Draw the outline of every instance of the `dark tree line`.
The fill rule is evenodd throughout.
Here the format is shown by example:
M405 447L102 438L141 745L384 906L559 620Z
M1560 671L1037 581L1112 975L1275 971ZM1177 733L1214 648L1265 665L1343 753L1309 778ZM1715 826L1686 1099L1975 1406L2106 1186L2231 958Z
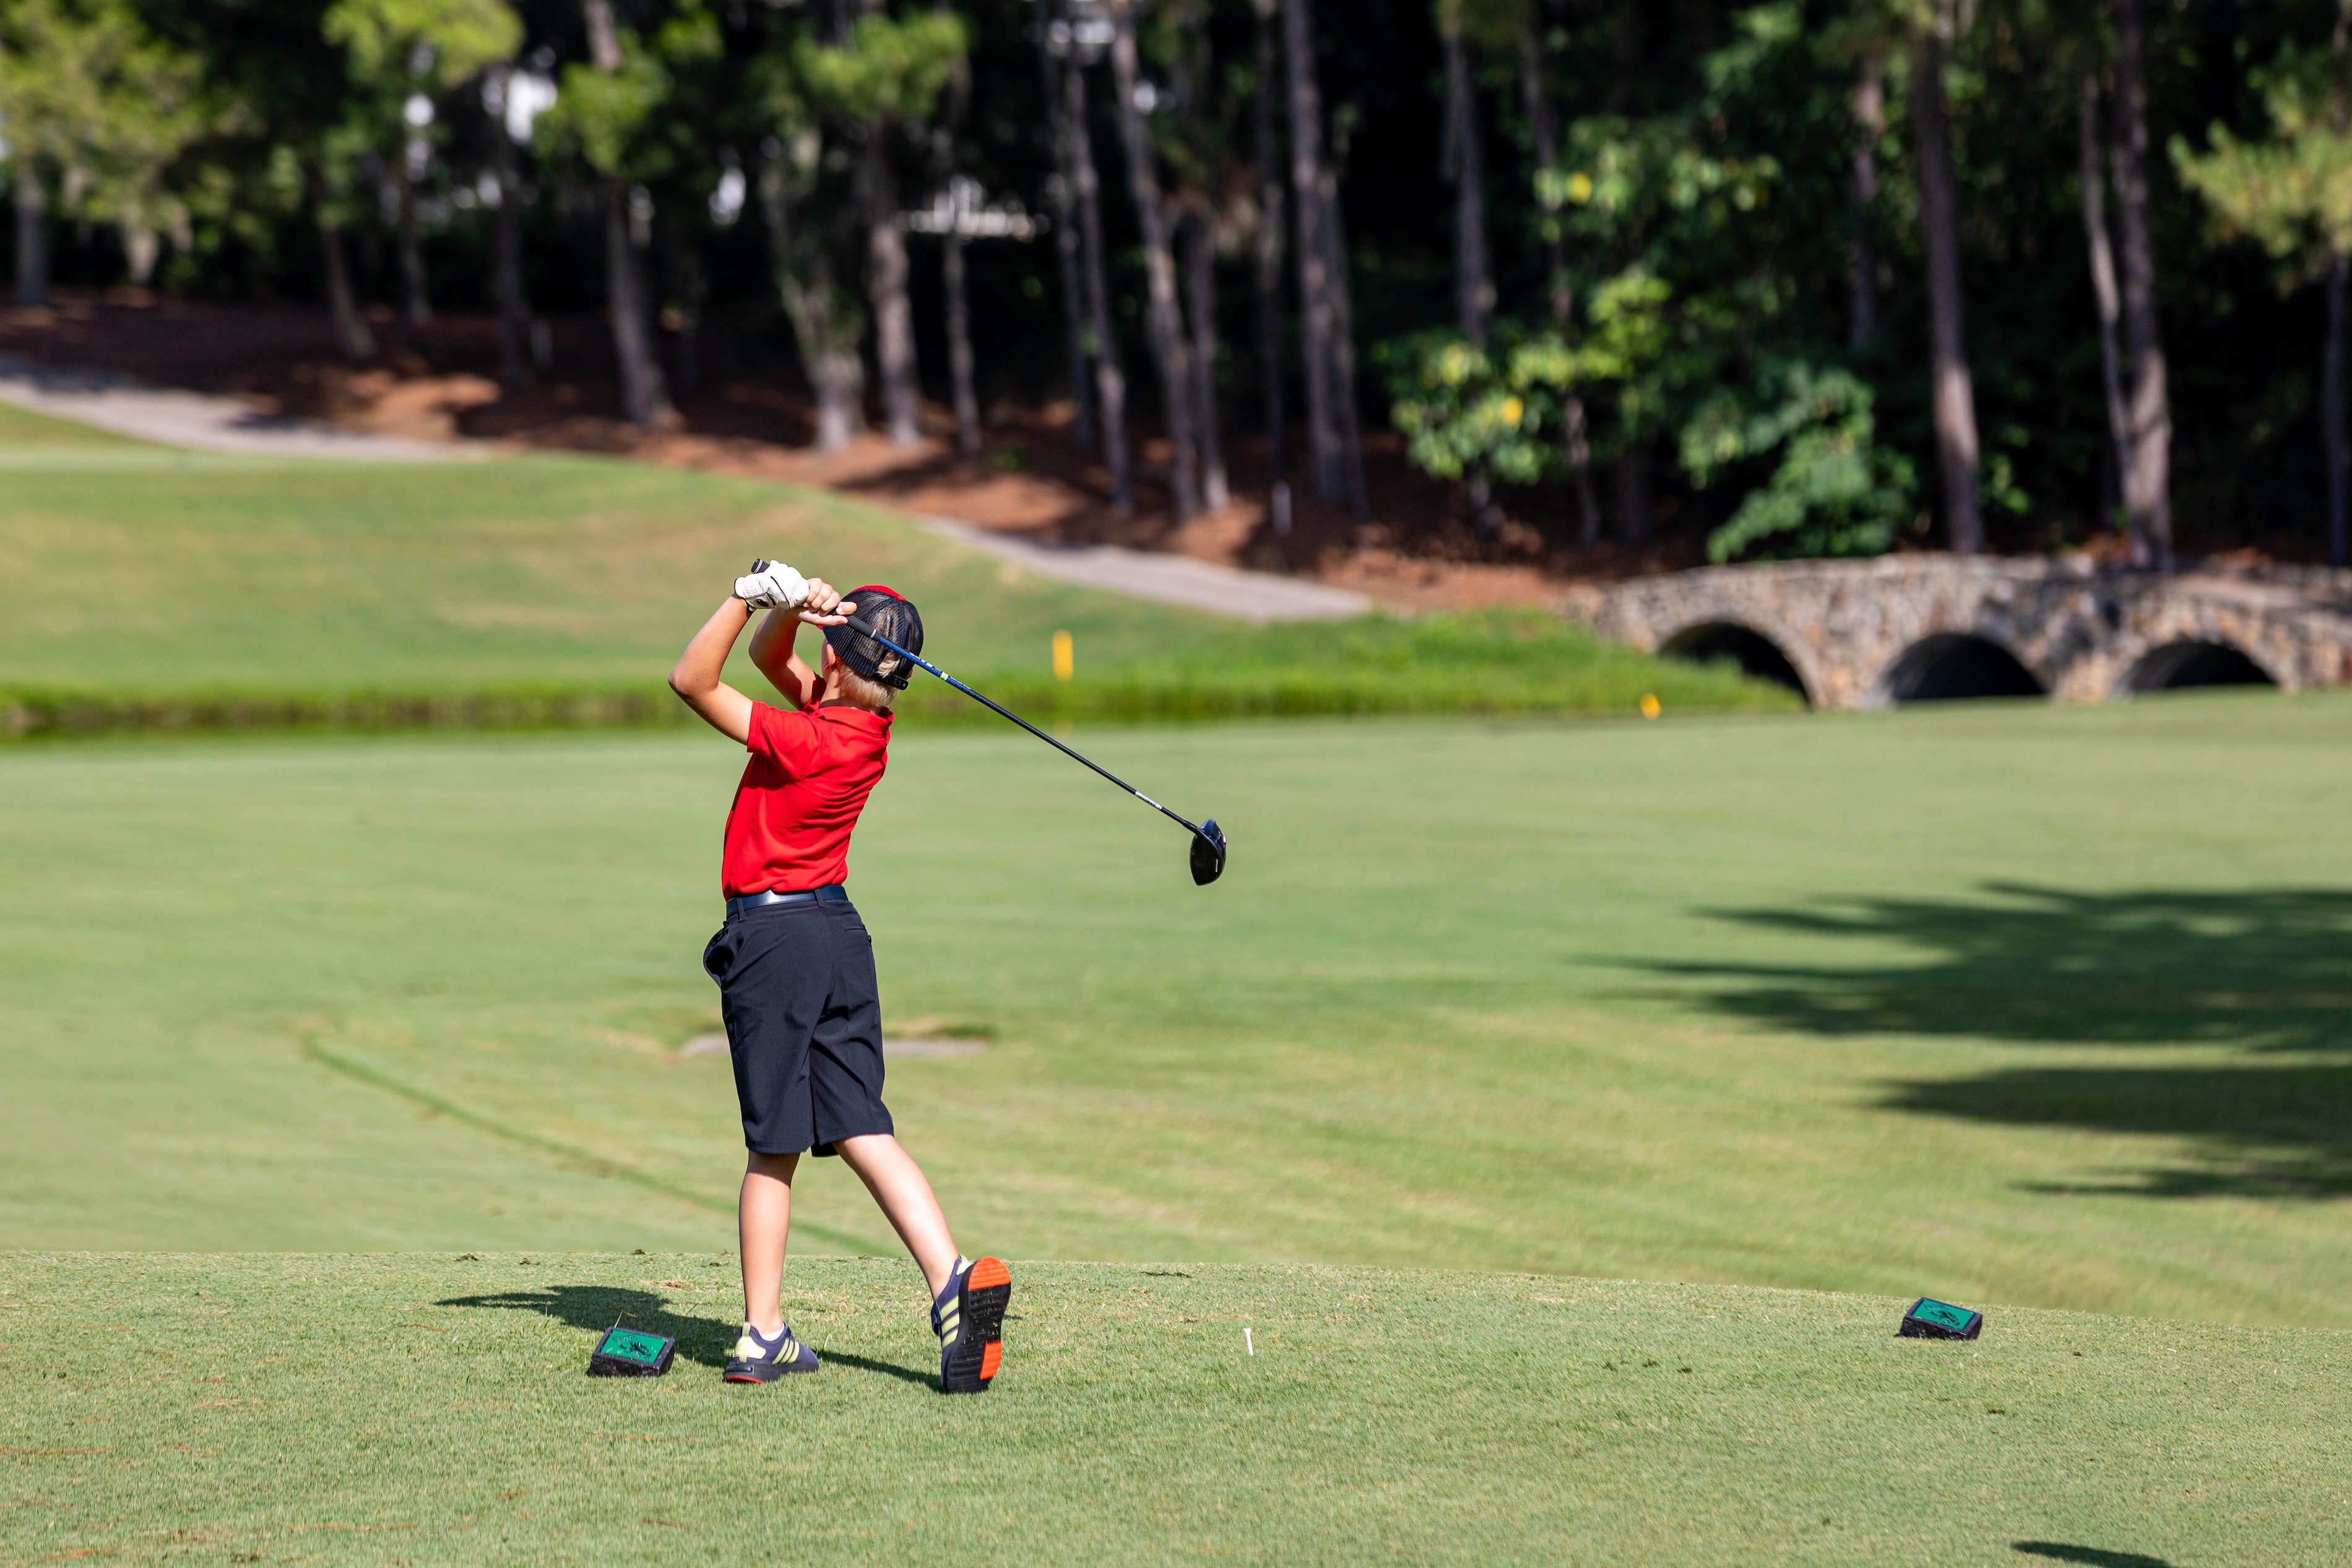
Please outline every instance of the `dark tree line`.
M1325 506L1367 515L1366 444L1400 437L1412 464L1460 485L1465 518L1491 541L1507 511L1569 544L1700 529L1718 558L2115 542L2140 565L2254 539L2345 557L2351 497L2343 355L2352 239L2352 0L0 0L0 106L18 296L127 279L194 294L316 298L354 361L378 352L362 305L496 310L503 384L520 395L541 374L543 312L603 310L627 420L657 427L718 355L782 352L810 392L820 444L841 445L867 425L912 444L926 392L951 409L967 452L992 399L1066 397L1121 507L1134 502L1142 421L1165 438L1155 469L1179 518L1225 506L1244 448L1286 519L1291 482Z

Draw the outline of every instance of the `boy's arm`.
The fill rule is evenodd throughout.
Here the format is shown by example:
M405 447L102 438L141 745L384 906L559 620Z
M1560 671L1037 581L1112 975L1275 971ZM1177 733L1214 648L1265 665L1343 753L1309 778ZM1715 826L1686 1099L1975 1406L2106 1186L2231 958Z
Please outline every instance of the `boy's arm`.
M814 706L822 695L823 684L816 673L796 653L796 632L802 622L820 626L840 623L841 596L821 579L810 579L807 596L798 612L781 607L772 610L754 632L749 652L752 662L795 708L805 710Z
M748 744L753 706L751 700L721 679L726 661L752 612L742 599L731 596L718 608L684 650L669 676L670 687L708 723L740 745Z

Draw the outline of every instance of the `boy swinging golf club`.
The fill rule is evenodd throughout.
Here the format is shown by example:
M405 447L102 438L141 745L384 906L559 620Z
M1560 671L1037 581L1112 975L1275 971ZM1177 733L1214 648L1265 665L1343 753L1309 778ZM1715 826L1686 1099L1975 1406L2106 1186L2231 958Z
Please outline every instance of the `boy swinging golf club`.
M930 1322L940 1341L942 1393L983 1393L998 1371L1011 1276L999 1260L961 1256L925 1174L899 1145L881 1095L884 1075L879 1002L871 941L844 888L849 840L867 796L885 770L895 694L905 688L923 632L915 605L878 584L843 594L782 564L761 561L697 633L671 672L670 685L701 717L751 754L727 821L722 873L727 920L704 950L704 968L719 985L749 1158L738 1206L746 1324L724 1373L729 1382L758 1384L818 1369L818 1355L795 1339L780 1308L793 1176L802 1153L840 1156L865 1184L921 1269L932 1297ZM751 658L792 706L790 711L751 700L722 681L723 665L753 612L770 612L751 641ZM819 668L811 670L793 645L802 623L823 630Z

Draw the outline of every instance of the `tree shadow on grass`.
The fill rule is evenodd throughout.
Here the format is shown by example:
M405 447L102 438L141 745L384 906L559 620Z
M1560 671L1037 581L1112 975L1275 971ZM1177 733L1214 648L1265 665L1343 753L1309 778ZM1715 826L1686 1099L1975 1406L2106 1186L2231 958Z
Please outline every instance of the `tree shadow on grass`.
M2057 1542L2031 1541L2012 1542L2013 1550L2018 1553L2100 1568L2171 1568L2168 1560L2141 1553L2113 1551Z
M1856 965L1655 965L1655 971L1724 984L1705 993L1704 1006L1778 1030L1832 1037L1896 1034L2041 1045L2134 1048L2205 1047L2200 1062L2176 1064L2140 1051L2097 1067L2011 1068L1966 1078L1908 1080L1888 1084L1884 1104L1905 1111L1982 1121L2185 1137L2200 1145L2204 1165L2144 1171L2137 1181L2101 1189L2162 1197L2231 1192L2331 1196L2352 1192L2352 1067L2324 1059L2352 1057L2352 894L2318 890L2094 894L2002 883L1976 903L1882 899L1813 909L1707 912L1757 929L1910 948L1913 960ZM2214 1047L2242 1053L2243 1062L2212 1062Z
M683 1315L670 1311L665 1297L649 1291L611 1287L560 1285L444 1300L436 1306L538 1312L572 1326L599 1334L616 1325L647 1331L677 1341L677 1355L706 1366L723 1367L731 1355L740 1330L734 1322ZM840 1364L929 1387L937 1383L931 1373L816 1345L822 1361Z

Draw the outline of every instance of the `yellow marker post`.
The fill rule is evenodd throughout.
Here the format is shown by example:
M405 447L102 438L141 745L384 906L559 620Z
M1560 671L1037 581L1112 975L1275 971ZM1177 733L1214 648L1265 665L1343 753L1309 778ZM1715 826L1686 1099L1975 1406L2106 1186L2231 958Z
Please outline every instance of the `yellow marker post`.
M1052 634L1051 643L1053 672L1057 680L1069 682L1075 675L1074 638L1067 630L1058 630Z

